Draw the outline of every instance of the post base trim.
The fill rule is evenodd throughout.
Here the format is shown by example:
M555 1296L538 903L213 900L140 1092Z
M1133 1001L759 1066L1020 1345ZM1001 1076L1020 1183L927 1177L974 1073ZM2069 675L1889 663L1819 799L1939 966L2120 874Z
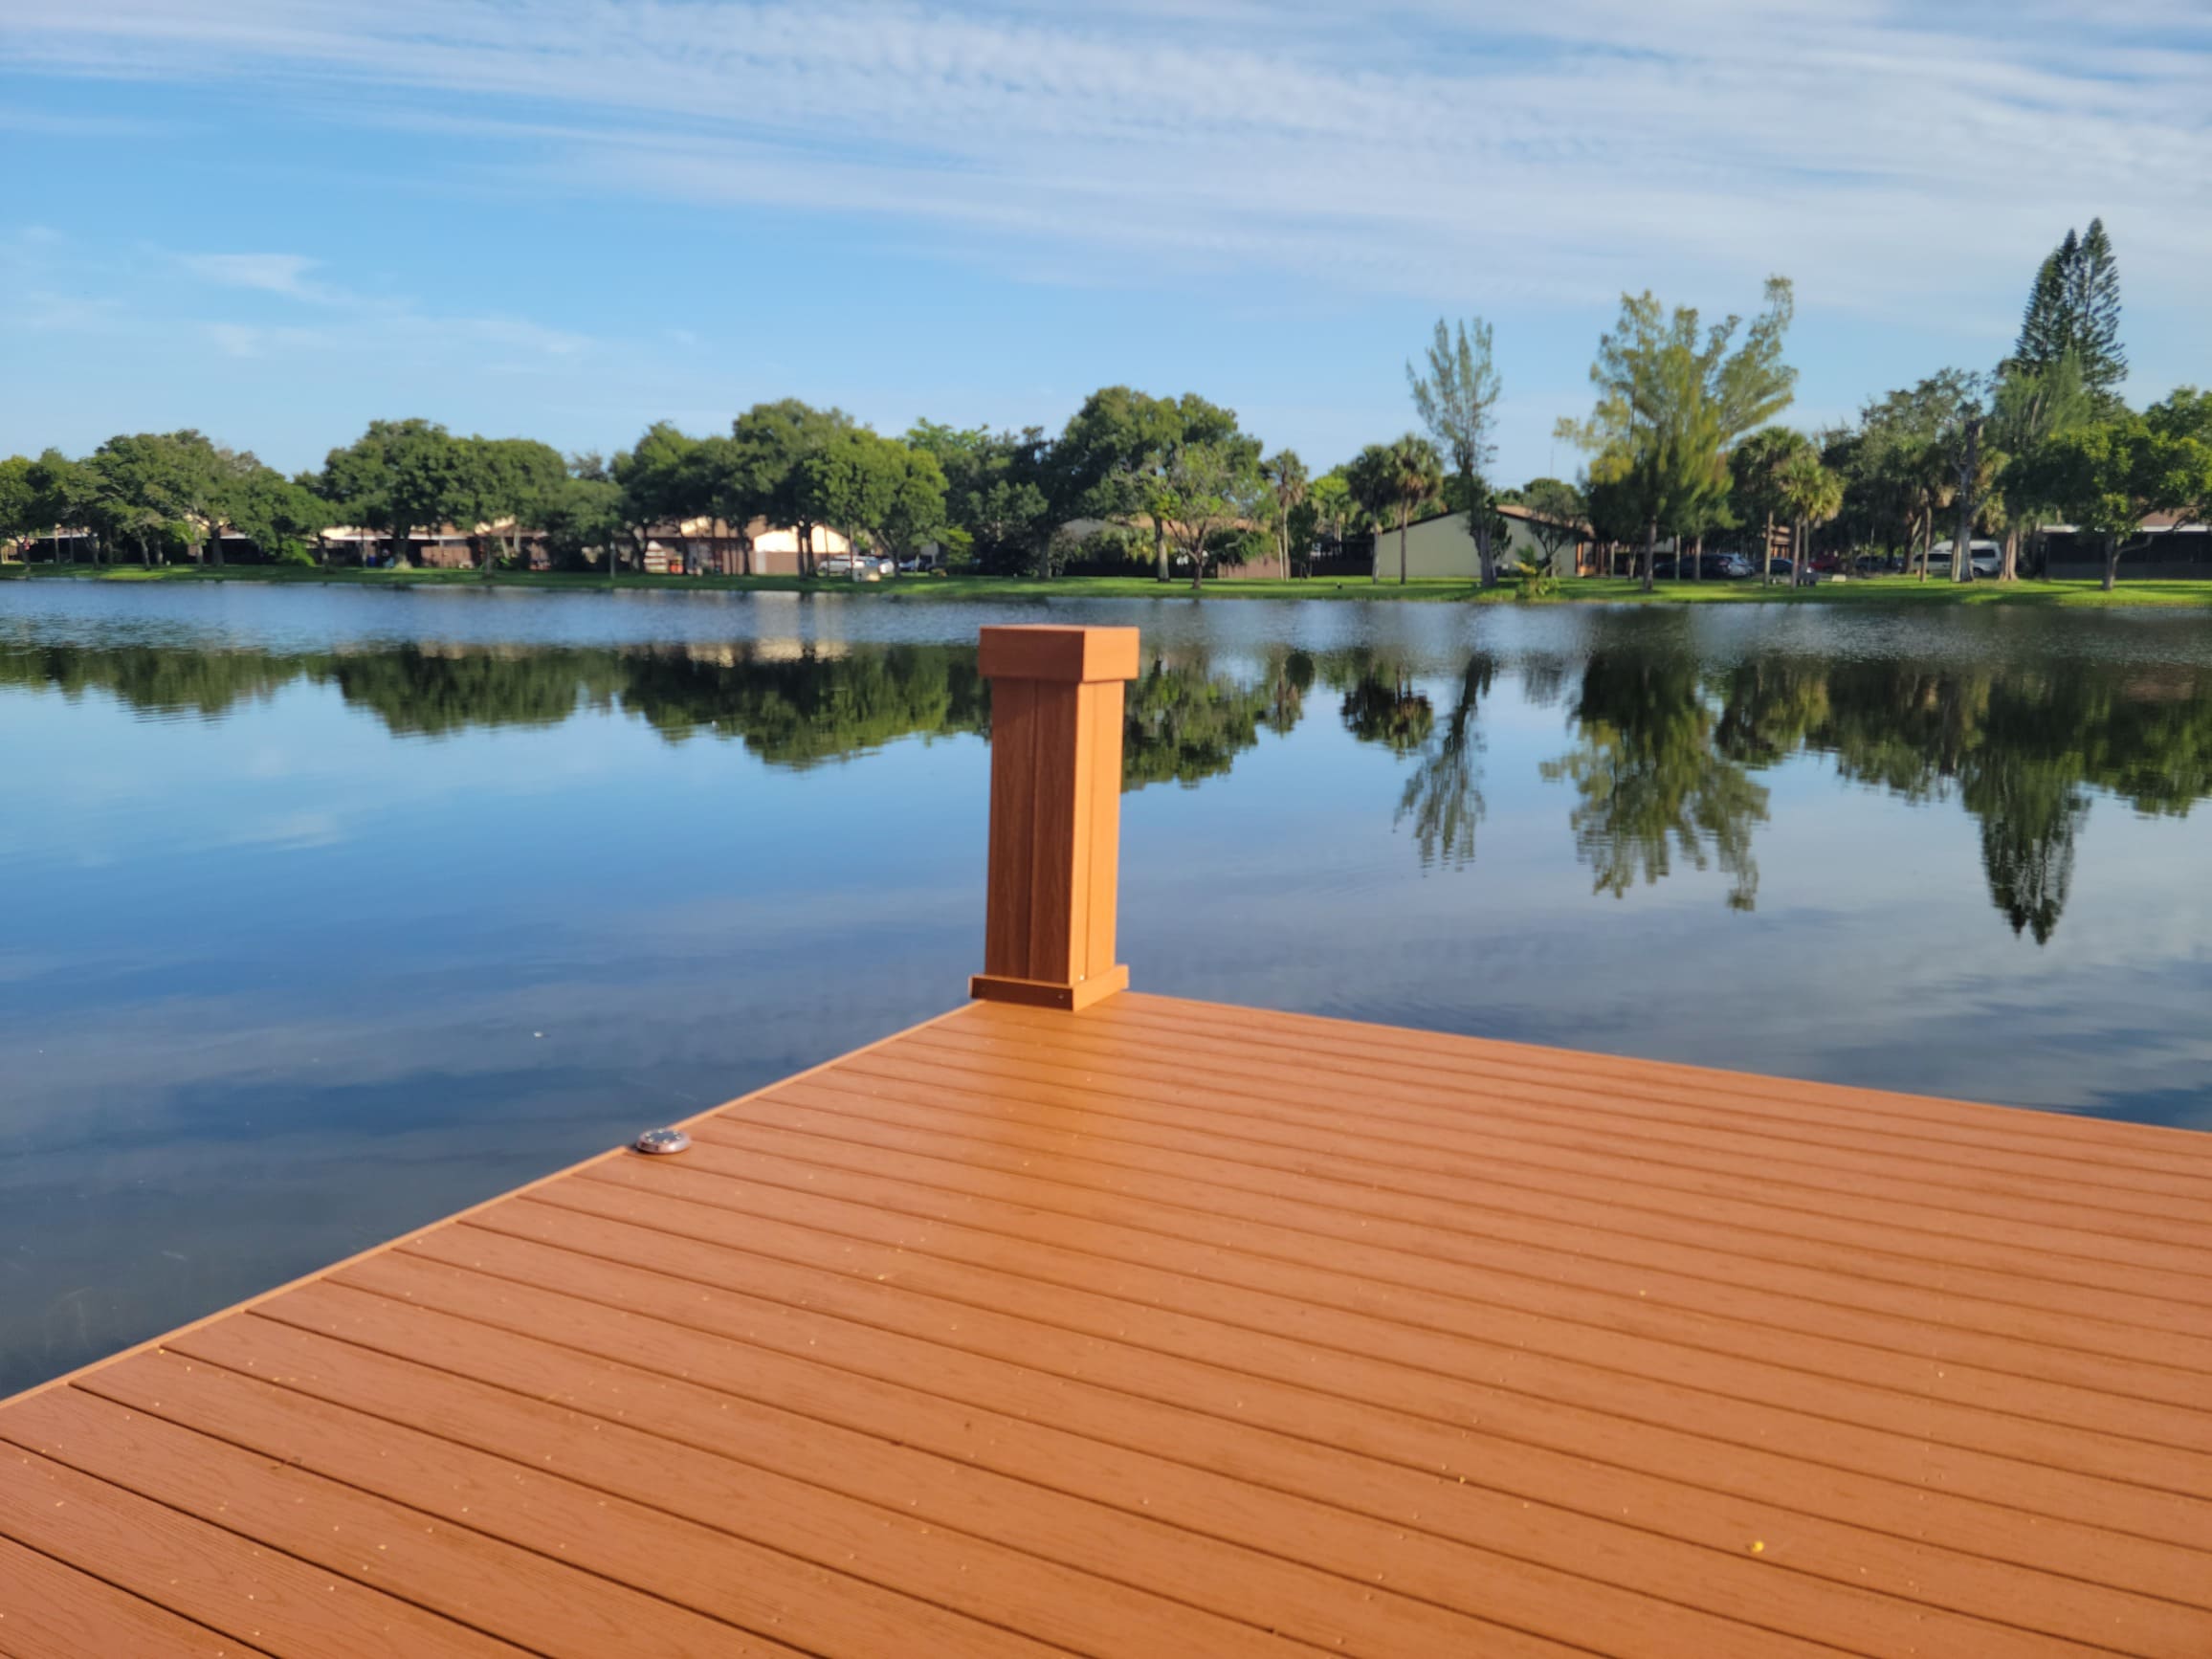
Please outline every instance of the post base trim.
M970 998L1074 1011L1084 1009L1128 987L1130 970L1122 963L1106 971L1072 984L985 974L970 976Z

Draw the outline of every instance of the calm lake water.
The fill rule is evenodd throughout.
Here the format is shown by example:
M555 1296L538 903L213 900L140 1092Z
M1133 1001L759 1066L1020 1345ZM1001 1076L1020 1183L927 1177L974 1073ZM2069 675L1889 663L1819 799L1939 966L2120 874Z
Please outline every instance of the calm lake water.
M2201 1128L2212 1118L2212 630L2201 617L1987 609L1964 614L1183 602L973 608L782 597L34 585L0 585L0 1390L3 1394L951 1006L981 961L988 714L971 649L980 623L1043 619L1139 625L1149 672L1131 694L1120 935L1137 985L1151 990Z

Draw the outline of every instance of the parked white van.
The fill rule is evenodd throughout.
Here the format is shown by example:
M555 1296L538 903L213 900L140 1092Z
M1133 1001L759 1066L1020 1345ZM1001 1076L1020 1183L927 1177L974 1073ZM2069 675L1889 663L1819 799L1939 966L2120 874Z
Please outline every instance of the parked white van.
M1994 579L2002 571L2002 549L1997 542L1974 539L1969 545L1970 569L1976 578ZM1947 539L1934 544L1929 554L1928 566L1931 575L1939 574L1951 575L1954 542Z

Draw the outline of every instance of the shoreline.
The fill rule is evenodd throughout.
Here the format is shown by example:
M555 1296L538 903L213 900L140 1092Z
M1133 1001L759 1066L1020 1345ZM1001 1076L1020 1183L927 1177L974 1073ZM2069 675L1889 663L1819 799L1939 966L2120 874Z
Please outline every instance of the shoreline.
M1985 606L2097 608L2212 608L2212 581L2123 581L2108 595L2094 580L1954 583L1888 575L1803 587L1764 586L1755 581L1665 581L1647 596L1635 578L1566 577L1547 598L1524 602L1511 581L1486 591L1471 582L1443 579L1375 583L1358 578L1217 580L1194 595L1185 582L1162 584L1147 577L1065 577L1050 580L972 576L914 576L874 583L772 576L753 577L628 575L616 579L565 572L481 572L425 568L360 570L255 565L0 565L2 580L161 583L250 582L390 588L519 587L569 592L739 592L839 595L893 603L1080 601L1085 600L1287 600L1410 603L1509 604Z

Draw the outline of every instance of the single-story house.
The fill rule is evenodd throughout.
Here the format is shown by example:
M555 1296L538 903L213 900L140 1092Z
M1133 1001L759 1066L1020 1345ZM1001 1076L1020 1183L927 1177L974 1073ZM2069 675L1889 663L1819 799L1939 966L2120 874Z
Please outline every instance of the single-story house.
M409 537L409 563L429 567L466 568L476 564L479 535L503 538L511 533L509 521L480 526L468 531L451 523L415 528ZM341 525L322 530L319 539L324 556L343 562L365 563L370 558L382 559L389 554L390 533L360 526ZM523 542L526 552L536 533L524 531Z
M693 574L738 575L798 575L800 534L794 526L775 526L757 516L740 528L721 519L701 517L652 525L647 530L646 567ZM852 551L852 540L842 532L819 524L812 529L808 543L816 559Z
M1474 580L1480 575L1479 558L1465 511L1433 514L1409 522L1405 529L1405 572L1407 576ZM1540 564L1550 557L1534 526L1558 523L1519 504L1500 504L1497 510L1507 522L1508 537L1493 550L1501 570L1509 570L1523 558ZM1594 546L1587 525L1560 525L1568 534L1558 549L1555 564L1559 574L1580 574ZM1393 523L1376 531L1374 538L1375 571L1383 578L1395 578L1400 570L1399 530Z

